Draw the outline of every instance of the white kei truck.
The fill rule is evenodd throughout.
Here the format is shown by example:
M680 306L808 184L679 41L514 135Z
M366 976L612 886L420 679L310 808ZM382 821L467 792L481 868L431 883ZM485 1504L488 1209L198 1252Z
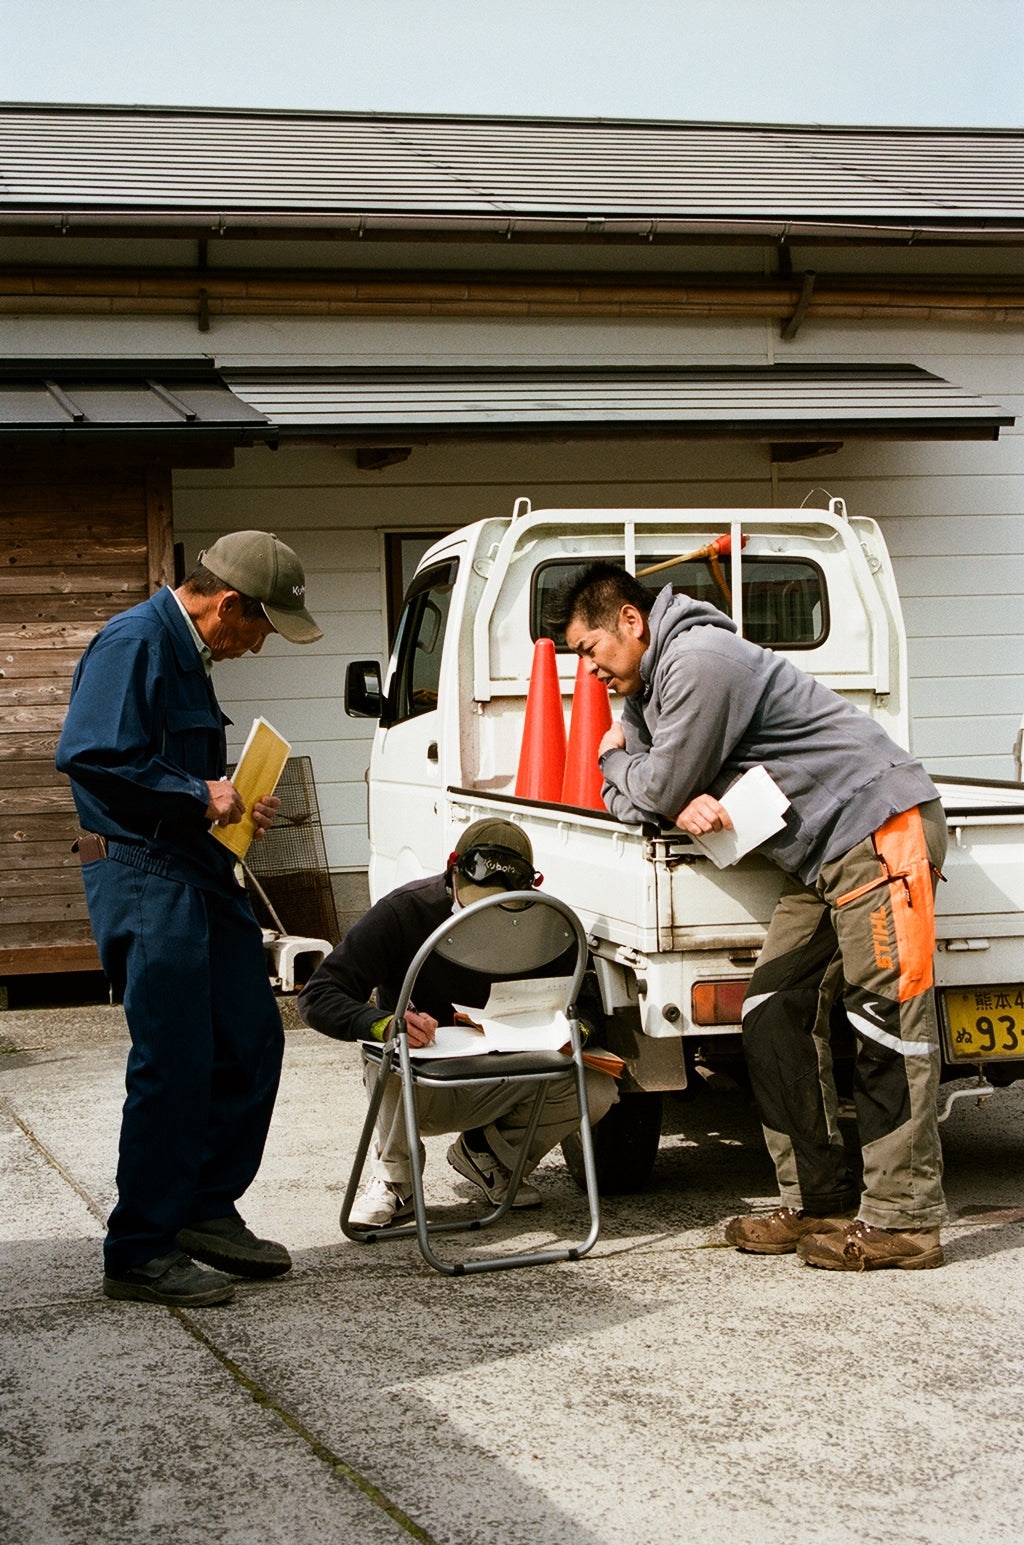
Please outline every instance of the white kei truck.
M462 828L485 815L512 818L528 832L544 888L573 906L586 928L591 956L582 1014L597 1041L626 1059L619 1102L595 1129L600 1184L607 1193L642 1189L655 1160L660 1133L662 1093L741 1069L740 1003L780 887L781 871L755 852L722 869L673 826L625 826L605 811L517 798L515 790L535 641L545 635L544 601L575 569L597 558L622 563L657 590L666 582L731 614L745 637L781 653L878 720L901 746L909 744L906 638L890 559L877 523L848 515L842 499L831 499L827 509L534 509L520 498L510 518L490 518L456 530L428 550L408 588L385 672L375 660L354 661L346 676L346 712L378 720L368 771L371 897L443 868ZM1024 786L967 778L936 778L951 828L948 859L938 888L936 974L943 1040L944 1079L971 1080L949 1094L944 1114L962 1093L981 1096L1024 1076ZM568 721L578 661L556 637L558 676ZM833 1013L837 1074L842 1068L845 1020ZM562 1145L575 1178L583 1171L578 1138Z

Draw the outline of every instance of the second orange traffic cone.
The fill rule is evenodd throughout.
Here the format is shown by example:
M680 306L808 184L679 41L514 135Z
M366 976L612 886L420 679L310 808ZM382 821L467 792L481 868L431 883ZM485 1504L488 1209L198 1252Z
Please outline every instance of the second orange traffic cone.
M562 796L562 803L585 809L605 809L601 796L602 778L597 759L600 740L613 723L607 686L586 669L582 658L578 665L573 700Z
M524 729L515 792L518 797L557 803L561 800L566 754L566 734L554 642L549 638L541 638L536 641L525 714Z

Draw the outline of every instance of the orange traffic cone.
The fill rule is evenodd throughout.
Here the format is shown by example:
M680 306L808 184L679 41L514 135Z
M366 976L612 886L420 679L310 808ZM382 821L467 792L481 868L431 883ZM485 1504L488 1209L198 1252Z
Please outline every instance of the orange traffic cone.
M597 762L598 748L601 738L613 723L607 686L587 670L582 659L578 665L573 700L562 796L562 803L586 809L605 809L601 796L602 778Z
M525 714L524 729L515 792L518 797L557 803L561 798L566 752L566 732L554 643L550 638L540 638L536 642Z

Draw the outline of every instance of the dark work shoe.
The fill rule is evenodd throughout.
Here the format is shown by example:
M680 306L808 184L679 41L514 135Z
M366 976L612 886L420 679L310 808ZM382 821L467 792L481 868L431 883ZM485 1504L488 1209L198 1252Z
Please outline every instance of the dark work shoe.
M928 1269L941 1266L944 1260L938 1227L931 1228L892 1230L877 1227L858 1220L835 1232L818 1231L805 1237L798 1246L797 1254L805 1264L830 1270L859 1271L887 1268L910 1270Z
M788 1207L782 1207L769 1214L755 1214L734 1218L725 1227L725 1240L742 1252L769 1255L795 1253L802 1238L812 1234L821 1235L842 1229L847 1221L854 1217L854 1209L827 1217L816 1216Z
M235 1296L235 1288L227 1277L218 1272L201 1270L182 1250L173 1250L121 1273L106 1273L102 1286L104 1295L113 1299L147 1302L186 1308L230 1302Z
M291 1257L284 1246L272 1241L258 1239L237 1216L201 1221L178 1232L177 1244L193 1258L224 1271L251 1278L265 1278L283 1274L291 1268Z

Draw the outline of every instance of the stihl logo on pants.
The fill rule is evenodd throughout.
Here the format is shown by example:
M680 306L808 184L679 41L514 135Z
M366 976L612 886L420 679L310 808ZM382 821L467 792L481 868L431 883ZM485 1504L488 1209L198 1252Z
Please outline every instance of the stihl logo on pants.
M876 963L880 970L893 970L892 941L889 916L887 908L881 907L870 913L872 941Z

